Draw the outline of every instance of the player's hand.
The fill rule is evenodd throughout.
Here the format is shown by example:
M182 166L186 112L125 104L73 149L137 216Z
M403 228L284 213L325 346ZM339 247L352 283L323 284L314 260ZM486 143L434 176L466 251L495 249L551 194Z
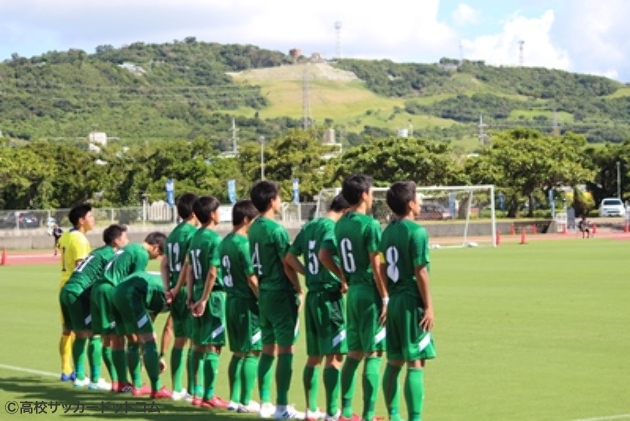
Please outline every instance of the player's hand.
M173 297L172 290L170 290L166 292L165 296L166 302L167 304L171 304L173 300Z
M164 357L161 357L159 361L159 365L160 373L161 374L165 372L167 368L167 365Z
M387 305L383 305L379 317L379 323L383 326L385 326L387 317Z
M197 301L193 306L192 311L192 315L195 317L200 317L204 314L206 306L206 302L204 301Z
M305 293L301 292L297 294L298 300L298 313L300 313L302 309L304 301L304 294Z
M433 310L432 308L428 308L424 310L424 315L422 319L419 324L421 328L425 331L429 331L433 329L434 323L434 317Z
M347 282L343 281L341 282L340 291L343 295L344 294L348 291L348 287Z

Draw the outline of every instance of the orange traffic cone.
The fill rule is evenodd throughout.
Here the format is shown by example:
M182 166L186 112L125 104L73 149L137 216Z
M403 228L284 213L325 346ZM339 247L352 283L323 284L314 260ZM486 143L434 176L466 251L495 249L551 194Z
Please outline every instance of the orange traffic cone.
M510 235L515 235L516 233L516 232L514 224L511 224L510 229Z
M521 230L521 239L520 244L527 244L526 241L526 235L525 230L523 227Z
M501 241L501 232L499 229L496 233L496 244L497 246L500 245Z
M1 255L0 265L6 265L7 255L6 251L6 247L3 247L2 256Z
M537 229L536 224L532 224L532 234L536 234L537 233Z
M596 224L593 224L592 229L592 237L594 237L597 231Z
M625 220L623 232L626 233L630 232L630 228L627 220L626 222Z
M562 233L562 234L566 235L567 233L567 224L563 224Z

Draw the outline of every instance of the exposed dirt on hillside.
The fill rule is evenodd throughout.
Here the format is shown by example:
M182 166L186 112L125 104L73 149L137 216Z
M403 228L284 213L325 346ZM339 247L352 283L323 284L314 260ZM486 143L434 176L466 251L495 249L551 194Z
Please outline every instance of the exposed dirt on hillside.
M250 81L301 81L306 71L309 80L324 80L350 82L361 80L352 72L338 69L336 69L327 63L311 63L307 64L301 64L259 69L253 69L241 72L228 72L227 74L237 80Z

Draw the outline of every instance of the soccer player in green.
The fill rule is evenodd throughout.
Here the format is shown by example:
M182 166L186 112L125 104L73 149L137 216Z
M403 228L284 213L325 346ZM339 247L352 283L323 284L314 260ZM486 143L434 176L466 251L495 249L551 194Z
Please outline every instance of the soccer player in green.
M226 408L229 404L215 394L215 384L217 378L220 352L225 343L225 294L219 271L220 264L219 255L219 246L222 238L213 230L220 221L219 209L220 203L214 196L201 196L194 202L193 209L195 215L201 225L191 239L188 258L192 273L188 278L187 293L187 301L193 317L192 321L194 350L193 355L193 373L198 376L203 361L203 397L199 396L196 390L192 401L193 405L208 408Z
M161 262L161 274L170 307L170 314L162 335L162 349L160 357L163 358L163 354L170 335L173 334L175 338L170 358L170 364L172 379L172 400L179 400L184 399L194 391L194 378L192 374L192 347L189 347L186 362L186 369L188 380L187 389L183 387L182 380L184 369L183 365L184 361L183 355L186 342L191 342L192 334L192 317L186 301L187 295L184 282L187 274L187 256L191 239L197 229L197 220L193 211L193 205L199 196L191 193L184 193L177 202L178 215L182 220L167 237L165 255Z
M102 352L105 351L105 358L106 366L111 375L115 373L111 359L111 348L103 348L100 335L92 334L91 327L90 302L91 288L95 280L101 276L105 266L119 248L128 244L126 228L119 225L111 225L103 231L102 239L105 245L92 251L74 270L71 276L61 289L60 298L61 307L64 320L64 325L67 330L76 333L72 351L76 375L74 386L79 388L87 385L90 390L109 390L112 386L100 377L100 368L102 360ZM85 377L85 363L86 343L90 370L90 377Z
M151 399L162 399L171 397L171 393L161 382L159 378L160 372L160 364L157 347L157 337L155 333L153 323L158 314L168 310L166 298L166 293L162 279L161 274L157 272L134 272L119 283L113 290L111 295L112 311L116 324L118 333L126 335L136 335L142 344L144 365L151 383Z
M258 361L262 345L259 322L258 295L258 281L251 260L250 250L247 234L250 226L259 213L251 201L244 199L235 203L232 209L232 217L233 231L222 240L219 249L223 282L227 292L226 305L226 323L229 345L232 356L228 370L230 389L230 401L227 409L245 413L257 413L260 409L260 405L251 399L257 375Z
M342 195L337 195L333 200L325 216L311 221L305 225L297 236L288 254L289 262L295 269L299 269L297 257L302 255L305 260L305 280L308 291L305 300L306 345L308 358L303 373L303 379L307 408L305 420L312 421L324 418L328 421L339 420L339 402L340 371L343 355L347 353L344 295L346 284L340 278L341 274L336 265L332 264L334 272L328 271L318 257L320 250L324 251L324 260L333 257L328 250L320 248L325 241L329 241L336 245L334 230L336 222L342 217L350 206ZM326 392L326 414L322 414L317 407L317 400L319 381L319 367L325 355L326 360L323 378Z
M343 366L341 377L342 399L342 412L340 420L355 420L373 421L379 384L379 378L382 354L385 349L385 323L387 312L388 297L385 283L380 274L380 256L378 248L381 238L381 228L379 222L367 214L373 205L372 178L362 174L349 175L343 182L341 194L351 206L349 210L336 224L335 231L336 247L329 241L324 242L323 247L339 255L343 274L348 284L346 301L348 354ZM352 403L355 387L355 374L360 363L364 358L363 385L363 410L361 418L353 414Z
M249 229L248 236L252 258L252 264L259 282L259 300L260 324L263 348L258 371L258 383L261 402L260 417L267 418L273 415L276 419L293 418L303 419L305 414L288 405L288 393L291 383L294 346L298 331L298 316L303 298L303 293L296 270L287 263L287 256L290 246L290 239L287 230L275 220L275 216L281 209L280 187L277 183L269 181L260 181L251 189L250 198L260 214ZM275 408L271 403L271 370L277 352L278 356L276 371L277 404ZM302 266L300 273L305 273Z
M149 261L163 255L166 239L165 233L153 232L146 237L142 243L131 243L119 249L113 257L107 264L101 277L97 279L92 288L90 309L94 332L103 335L105 343L112 343L112 358L116 373L116 379L112 378L112 391L123 392L131 390L134 395L150 394L150 390L142 386L139 344L136 337L129 336L129 343L126 357L125 354L125 337L116 333L116 325L111 310L111 290L125 278L132 273L146 270ZM127 366L129 366L133 381L133 385L127 381Z
M386 200L395 217L384 230L379 248L385 259L379 268L383 276L387 281L390 296L389 309L386 325L387 332L386 345L388 362L383 379L383 388L390 421L400 421L399 406L400 401L398 379L403 364L407 362L407 373L404 385L404 394L408 411L408 421L421 421L424 396L423 371L426 360L436 358L436 352L431 332L434 322L433 306L429 286L429 272L430 264L428 235L425 229L414 221L420 213L420 206L416 192L416 185L412 180L393 183L387 193Z

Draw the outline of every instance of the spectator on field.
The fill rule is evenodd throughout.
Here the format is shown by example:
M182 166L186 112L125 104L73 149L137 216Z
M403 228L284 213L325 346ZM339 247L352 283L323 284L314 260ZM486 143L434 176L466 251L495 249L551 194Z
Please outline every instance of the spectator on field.
M584 214L578 224L578 229L582 232L582 236L584 239L586 234L586 238L590 238L590 222L586 220L586 216Z
M59 249L59 243L58 245L59 240L63 233L63 230L55 223L52 228L51 234L54 238L54 256L58 255Z

